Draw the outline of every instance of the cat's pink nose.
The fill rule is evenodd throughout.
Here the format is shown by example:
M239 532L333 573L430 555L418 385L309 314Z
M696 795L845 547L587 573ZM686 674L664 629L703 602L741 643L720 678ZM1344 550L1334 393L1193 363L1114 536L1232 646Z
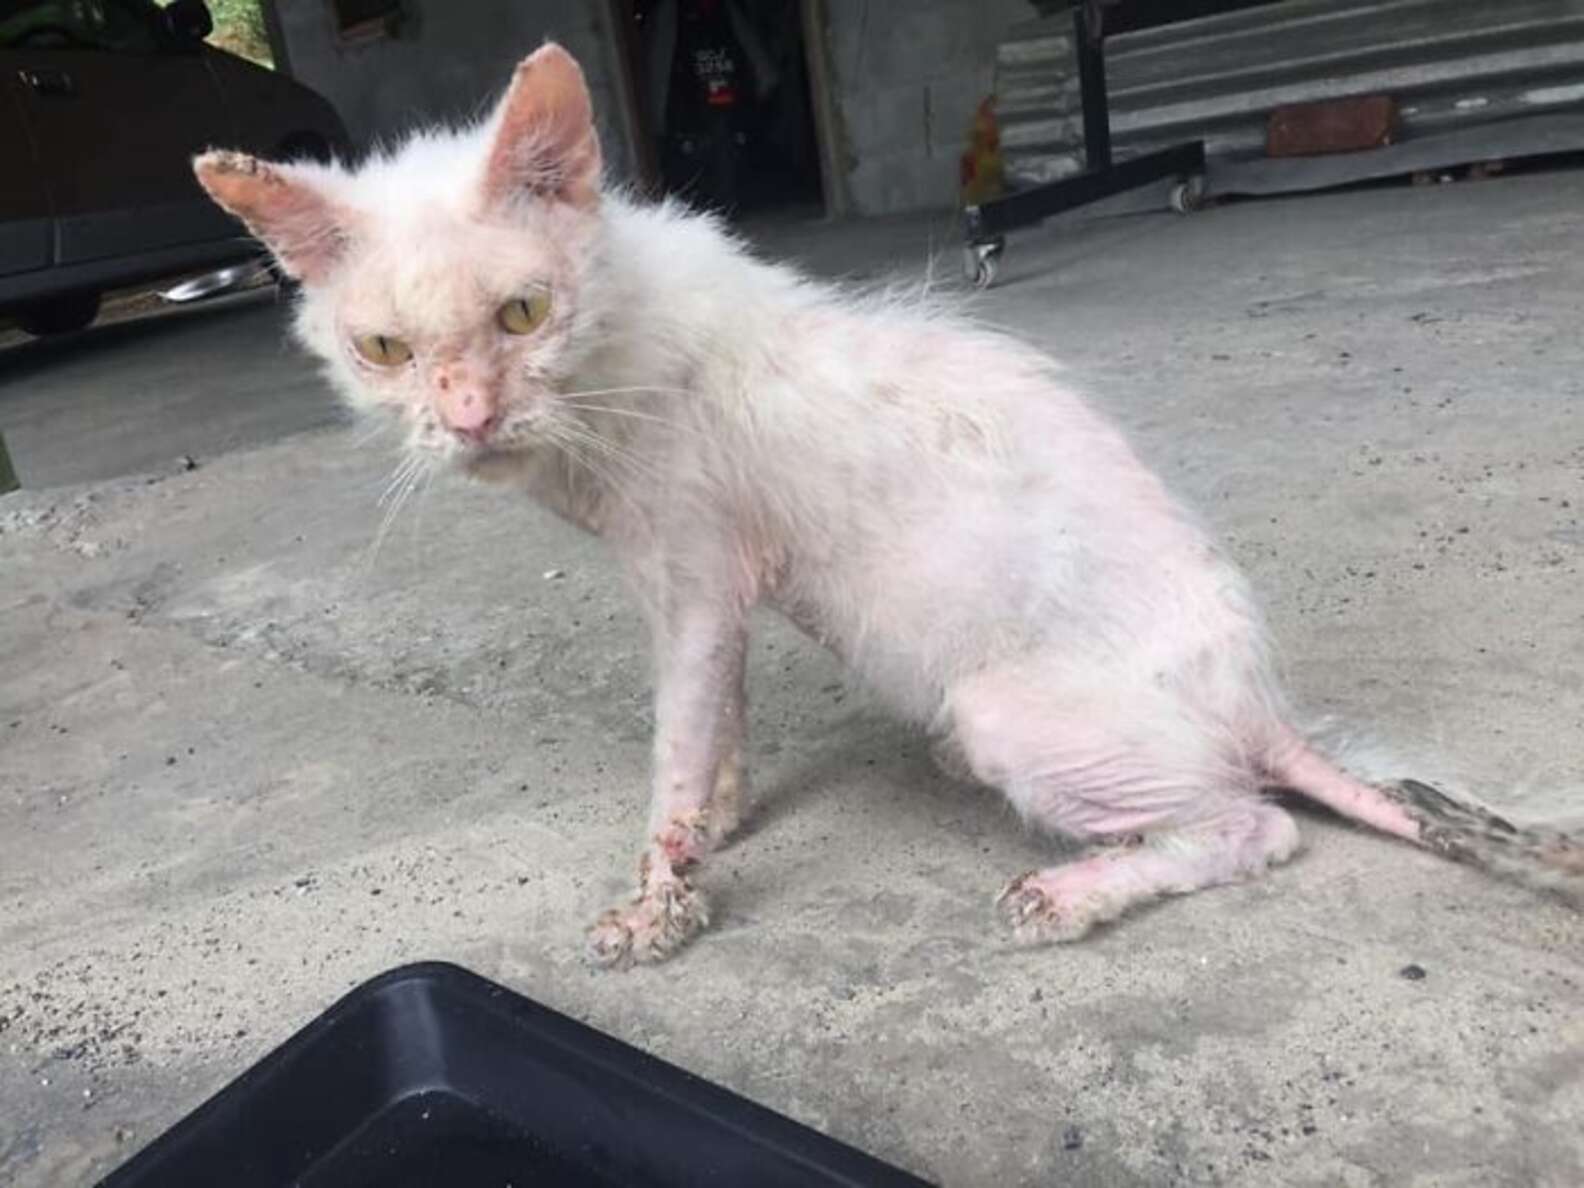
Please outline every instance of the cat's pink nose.
M451 383L443 387L439 395L438 410L442 423L458 436L475 443L482 443L490 437L501 420L495 400L486 392L478 388Z

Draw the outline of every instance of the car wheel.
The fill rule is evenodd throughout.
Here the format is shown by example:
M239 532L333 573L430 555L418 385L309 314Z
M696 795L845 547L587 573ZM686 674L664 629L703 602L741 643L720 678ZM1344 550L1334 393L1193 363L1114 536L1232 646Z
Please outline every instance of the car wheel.
M17 312L16 321L25 332L38 337L71 333L82 329L92 323L99 310L101 295L96 292L79 292L59 296L36 303Z

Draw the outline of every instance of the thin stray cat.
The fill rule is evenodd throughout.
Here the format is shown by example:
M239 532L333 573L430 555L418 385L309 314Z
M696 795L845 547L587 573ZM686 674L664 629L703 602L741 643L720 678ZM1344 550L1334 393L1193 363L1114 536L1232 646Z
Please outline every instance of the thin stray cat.
M1376 788L1344 774L1291 729L1247 582L1108 423L1065 386L1055 364L1027 345L910 300L856 297L753 257L712 220L670 204L640 205L605 189L585 78L567 51L548 43L521 63L494 113L474 128L424 133L358 167L264 161L212 151L194 161L201 184L246 223L303 286L295 329L349 402L399 417L414 457L525 491L613 545L633 578L653 627L657 677L652 804L635 897L602 915L590 930L594 955L613 965L664 958L708 922L706 902L688 874L738 824L744 792L744 663L749 610L767 601L840 656L979 781L1000 788L1027 821L1094 844L1089 857L1015 878L997 900L1020 940L1073 940L1136 903L1254 876L1295 853L1296 825L1261 789L1281 785L1396 837L1491 867L1584 875L1584 848L1560 834L1522 829L1413 781Z

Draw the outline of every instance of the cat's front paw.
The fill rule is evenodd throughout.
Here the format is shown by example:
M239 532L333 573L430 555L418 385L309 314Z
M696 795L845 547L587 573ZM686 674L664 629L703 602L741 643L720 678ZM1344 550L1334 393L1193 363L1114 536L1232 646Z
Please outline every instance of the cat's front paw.
M696 811L671 818L653 835L652 844L660 850L658 856L647 857L640 868L641 887L651 883L651 863L658 862L661 869L669 867L677 878L678 873L695 865L710 851L715 841L710 829L711 822L705 812Z
M627 904L607 911L599 917L589 931L590 954L596 962L607 967L626 968L636 964L657 962L667 957L709 923L707 900L682 876L674 872L668 877L646 880L637 897Z

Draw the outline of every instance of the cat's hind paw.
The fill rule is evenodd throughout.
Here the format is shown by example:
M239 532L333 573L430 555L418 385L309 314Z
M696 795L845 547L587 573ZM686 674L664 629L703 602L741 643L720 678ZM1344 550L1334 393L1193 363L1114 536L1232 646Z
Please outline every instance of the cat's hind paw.
M1062 895L1040 884L1041 872L1031 871L1008 884L996 898L995 904L1017 943L1026 946L1077 941L1087 935L1096 924L1114 914L1106 912L1103 907L1082 895Z

